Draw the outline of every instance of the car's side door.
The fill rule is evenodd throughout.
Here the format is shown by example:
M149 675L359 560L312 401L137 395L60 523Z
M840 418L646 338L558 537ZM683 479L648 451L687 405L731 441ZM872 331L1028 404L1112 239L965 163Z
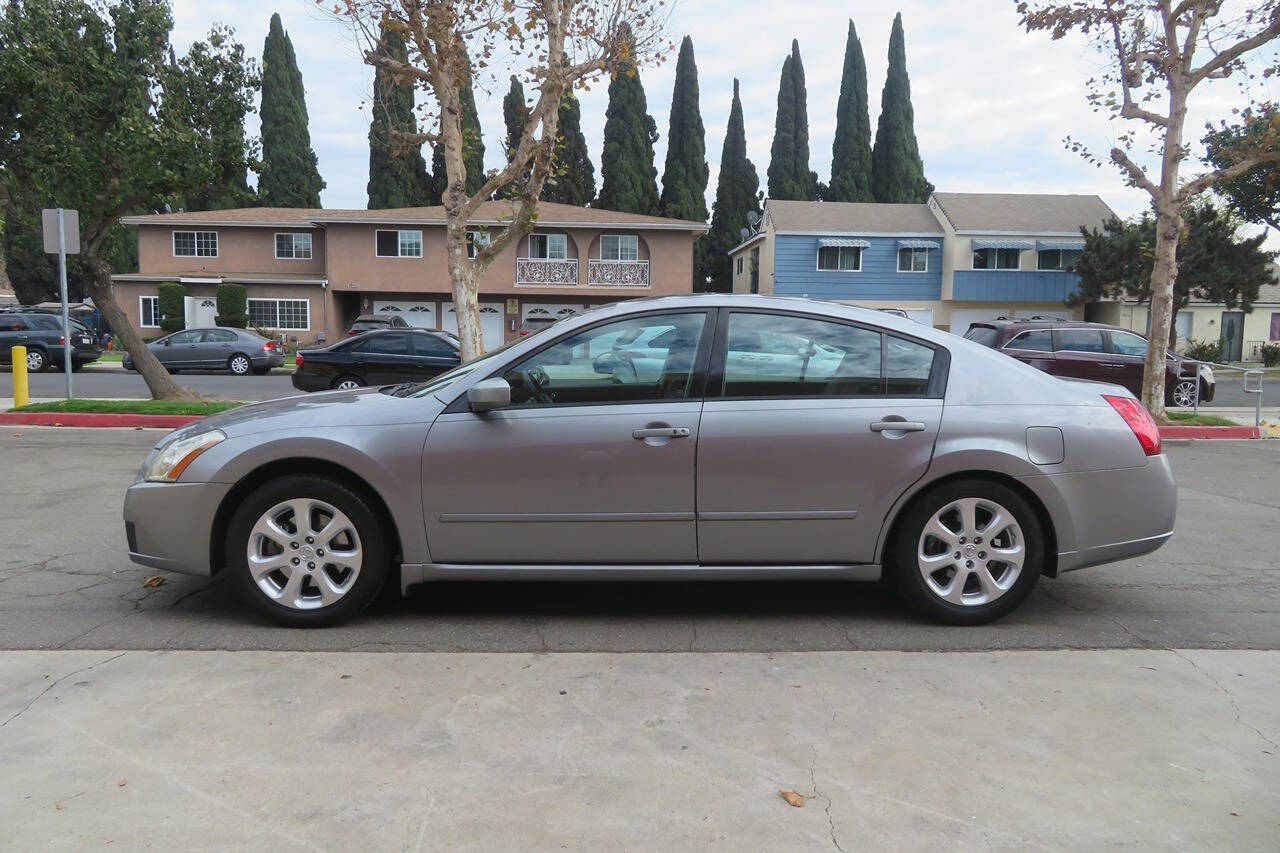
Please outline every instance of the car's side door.
M429 430L422 467L425 521L432 560L439 563L578 565L694 564L697 559L694 482L704 364L710 347L711 311L695 310L634 315L551 337L530 356L496 373L512 386L512 405L479 415L467 409L465 394L450 405ZM608 355L619 333L656 326L678 328L664 354L662 370L654 377L639 376Z
M709 374L699 439L697 465L699 562L705 565L791 564L796 565L871 563L881 525L894 501L927 470L942 416L948 355L945 349L872 326L792 313L733 310L722 318Z
M1120 382L1124 365L1107 355L1101 330L1096 328L1065 327L1054 329L1055 373L1060 376L1108 382Z
M199 352L200 366L212 368L224 368L233 354L239 349L244 349L236 346L239 339L236 333L225 329L210 329L204 333L202 345Z
M435 333L418 331L409 333L414 352L412 379L423 379L430 378L458 366L460 362L459 349L451 340Z
M1110 352L1109 359L1120 366L1116 371L1116 377L1110 380L1123 385L1141 399L1142 382L1148 343L1146 339L1129 332L1111 330L1108 334L1110 341Z
M414 355L409 332L401 331L376 333L355 355L358 369L363 376L366 383L370 385L382 385L405 382L413 378L414 364Z
M167 367L175 369L187 369L199 366L199 353L203 332L199 330L184 330L173 334L151 346L161 362Z

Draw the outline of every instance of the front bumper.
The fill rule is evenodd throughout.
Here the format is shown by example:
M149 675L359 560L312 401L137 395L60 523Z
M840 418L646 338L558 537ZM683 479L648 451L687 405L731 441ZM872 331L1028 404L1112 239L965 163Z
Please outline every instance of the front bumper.
M130 560L139 564L179 573L210 576L215 568L211 564L211 541L213 521L219 505L231 488L231 484L209 483L153 483L138 480L126 491L123 516L125 521Z

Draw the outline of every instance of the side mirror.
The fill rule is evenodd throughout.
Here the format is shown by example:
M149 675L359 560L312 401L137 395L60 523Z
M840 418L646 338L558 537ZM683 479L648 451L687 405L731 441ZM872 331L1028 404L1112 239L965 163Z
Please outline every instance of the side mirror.
M171 341L167 338L159 342L163 345L167 347L170 346Z
M505 379L497 377L484 380L471 387L467 392L468 403L471 410L477 413L481 413L509 406L511 402L511 387Z

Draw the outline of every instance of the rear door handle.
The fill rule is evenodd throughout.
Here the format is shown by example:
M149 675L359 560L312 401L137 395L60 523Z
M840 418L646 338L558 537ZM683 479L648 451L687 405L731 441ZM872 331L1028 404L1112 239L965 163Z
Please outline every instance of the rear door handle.
M1122 369L1127 365L1114 363L1104 362L1099 362L1098 364L1100 367L1114 369Z
M870 430L877 433L885 431L916 432L926 430L926 425L922 422L902 421L889 420L873 422L870 426Z
M691 435L691 429L684 427L661 427L657 428L646 428L636 429L632 431L633 439L642 440L648 438L670 438L687 437Z

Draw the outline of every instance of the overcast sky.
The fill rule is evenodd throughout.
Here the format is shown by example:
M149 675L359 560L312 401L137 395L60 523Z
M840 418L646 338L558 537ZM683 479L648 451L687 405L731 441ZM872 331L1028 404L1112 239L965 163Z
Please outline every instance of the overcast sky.
M1097 193L1123 217L1145 209L1145 193L1125 187L1113 167L1096 168L1062 146L1068 132L1104 153L1120 131L1086 105L1084 81L1101 67L1101 59L1084 43L1026 34L1018 25L1013 0L905 0L896 6L903 14L916 129L927 178L943 191ZM794 38L798 38L807 79L811 168L827 181L848 18L853 17L867 59L872 128L878 117L894 6L868 0L767 3L756 0L679 0L668 23L672 41L691 34L695 47L711 177L707 201L713 199L734 77L740 78L749 154L765 187L781 65ZM349 33L310 0L274 0L295 47L306 90L312 140L327 187L321 195L324 207L366 207L368 104L372 76ZM233 26L250 54L260 57L272 7L252 0L174 0L176 48L202 37L215 20ZM479 79L490 91L476 90L489 168L501 165L502 106L509 70L501 68L498 81ZM650 110L660 128L654 165L662 176L675 58L661 66L640 71ZM1221 82L1199 95L1188 123L1188 138L1199 139L1206 119L1226 116L1244 100L1235 83ZM584 94L582 123L598 176L607 95L603 84ZM1254 97L1276 97L1264 86L1255 86ZM249 117L249 133L257 135L257 115Z

